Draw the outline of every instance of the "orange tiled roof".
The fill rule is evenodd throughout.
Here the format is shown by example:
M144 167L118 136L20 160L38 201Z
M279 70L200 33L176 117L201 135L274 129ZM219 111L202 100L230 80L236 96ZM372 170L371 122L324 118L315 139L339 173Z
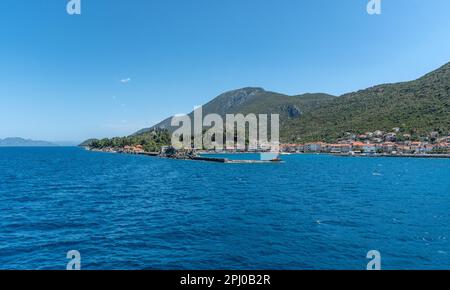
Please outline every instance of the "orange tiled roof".
M351 145L349 144L329 144L330 147L341 147L339 148L346 147L351 147Z
M352 146L364 146L367 144L360 142L354 142L353 141Z

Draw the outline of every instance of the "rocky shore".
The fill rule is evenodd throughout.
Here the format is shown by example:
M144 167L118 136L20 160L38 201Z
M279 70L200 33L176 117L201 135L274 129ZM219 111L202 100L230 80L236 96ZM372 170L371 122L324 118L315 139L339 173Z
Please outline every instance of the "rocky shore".
M193 150L185 151L178 151L170 147L163 148L161 152L146 152L143 150L138 149L138 150L127 148L113 148L109 147L100 149L96 148L84 147L87 151L97 152L119 154L125 154L140 155L171 159L182 160L204 161L206 162L242 164L257 164L278 163L283 161L279 159L269 160L234 160L226 158L208 157L200 156L197 152Z

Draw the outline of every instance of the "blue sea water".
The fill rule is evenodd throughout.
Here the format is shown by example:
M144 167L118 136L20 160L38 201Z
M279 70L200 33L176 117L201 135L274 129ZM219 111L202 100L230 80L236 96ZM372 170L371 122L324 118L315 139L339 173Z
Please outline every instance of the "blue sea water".
M137 156L89 152L76 148L0 148L0 269L65 269L68 250L79 250L83 269L365 269L368 261L366 254L370 249L381 252L383 269L450 269L450 160L440 159L364 158L344 158L321 155L297 155L283 156L284 164L223 164L189 161L180 161Z

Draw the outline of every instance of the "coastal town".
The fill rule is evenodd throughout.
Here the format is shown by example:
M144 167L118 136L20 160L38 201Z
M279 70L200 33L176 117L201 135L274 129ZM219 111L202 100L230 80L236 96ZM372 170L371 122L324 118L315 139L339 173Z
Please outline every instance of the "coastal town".
M445 156L450 154L450 135L447 134L443 136L437 132L430 132L427 136L413 139L411 135L406 133L402 134L399 128L393 128L392 132L384 132L380 130L357 135L356 134L346 133L345 137L335 143L315 142L300 144L281 144L281 151L285 153L324 153L344 155L387 156L439 156Z
M443 135L438 132L431 132L426 136L418 138L406 133L401 133L399 128L393 128L392 132L384 132L379 130L362 134L356 134L346 133L343 138L335 143L316 142L312 142L301 144L288 144L284 143L280 144L280 154L300 154L304 153L321 154L330 154L344 156L366 156L373 157L380 156L403 157L441 157L450 158L450 134ZM196 159L203 153L218 153L214 151L198 150L177 150L171 146L161 146L159 150L148 151L145 146L140 144L134 145L130 145L121 146L86 146L88 150L115 153L135 154L164 157L176 159ZM250 151L227 150L218 152L221 153L241 153ZM266 152L261 148L252 152Z

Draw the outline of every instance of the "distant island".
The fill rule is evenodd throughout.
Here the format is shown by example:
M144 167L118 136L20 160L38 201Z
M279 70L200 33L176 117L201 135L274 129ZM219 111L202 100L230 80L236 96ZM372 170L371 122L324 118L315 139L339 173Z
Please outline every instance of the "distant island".
M50 142L44 141L40 141L28 139L26 139L18 137L8 137L10 138L0 139L0 147L52 147L57 146L59 145Z

